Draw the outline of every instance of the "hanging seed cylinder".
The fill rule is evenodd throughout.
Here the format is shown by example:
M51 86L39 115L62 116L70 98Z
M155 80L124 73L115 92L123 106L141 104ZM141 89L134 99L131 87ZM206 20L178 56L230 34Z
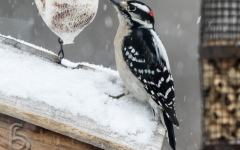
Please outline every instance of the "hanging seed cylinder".
M240 76L240 0L202 0L201 9L201 17L200 40L199 52L200 56L201 91L203 103L202 132L202 150L240 150Z

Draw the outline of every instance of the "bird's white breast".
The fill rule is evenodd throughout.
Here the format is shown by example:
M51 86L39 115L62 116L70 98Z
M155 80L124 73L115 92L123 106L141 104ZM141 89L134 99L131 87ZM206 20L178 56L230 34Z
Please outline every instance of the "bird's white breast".
M64 44L68 44L73 43L74 38L89 24L90 24L95 17L98 7L98 0L35 0L36 5L39 11L39 12L47 26L57 35L64 41Z
M129 30L120 22L120 27L119 25L118 31L116 35L114 43L115 51L116 63L119 74L127 90L137 99L142 101L146 101L149 99L149 95L143 87L143 86L140 81L136 78L130 70L128 66L124 60L122 52L123 37L124 37L129 34Z

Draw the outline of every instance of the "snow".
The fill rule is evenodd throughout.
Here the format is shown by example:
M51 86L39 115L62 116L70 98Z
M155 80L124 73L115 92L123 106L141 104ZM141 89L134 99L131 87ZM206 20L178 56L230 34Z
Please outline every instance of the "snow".
M177 27L178 30L180 28L180 24L178 24Z
M199 16L197 20L197 24L199 24L201 20L201 16Z
M35 101L42 102L57 109L70 111L74 115L79 115L88 117L98 123L99 125L108 127L117 136L126 136L127 140L135 141L141 144L147 144L156 129L157 125L151 110L148 104L135 100L129 95L118 100L110 98L107 94L112 95L118 95L124 92L125 90L117 72L113 70L99 66L86 63L82 63L98 70L96 71L90 70L66 68L50 63L46 60L6 45L0 44L0 93L8 96L19 97L23 99L28 99ZM77 64L63 59L63 63L67 66L76 66ZM38 47L19 40L19 42L36 47ZM50 51L40 48L42 50L48 52Z
M103 10L106 11L107 9L107 5L105 3L103 6Z
M105 19L105 26L109 28L111 28L113 25L113 21L111 17L109 16L108 15Z
M79 65L78 64L70 61L66 59L62 59L61 64L67 67L71 68L75 68Z

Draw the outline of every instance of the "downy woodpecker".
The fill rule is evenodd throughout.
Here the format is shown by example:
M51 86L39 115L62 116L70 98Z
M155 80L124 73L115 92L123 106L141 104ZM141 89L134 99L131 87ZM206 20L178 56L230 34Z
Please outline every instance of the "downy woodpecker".
M170 145L173 150L176 150L175 134L174 133L173 125L179 126L174 106L175 102L175 97L174 84L170 68L168 57L164 46L154 28L154 12L145 4L138 1L126 1L120 2L116 0L110 0L114 5L118 13L119 22L120 24L114 42L116 63L120 76L128 91L137 99L143 101L148 101L153 109L155 115L165 128L167 132L166 136Z

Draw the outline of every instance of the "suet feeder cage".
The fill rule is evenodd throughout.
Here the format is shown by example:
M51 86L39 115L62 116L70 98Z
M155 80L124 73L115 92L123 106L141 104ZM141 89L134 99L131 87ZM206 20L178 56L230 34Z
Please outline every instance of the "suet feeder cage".
M203 102L202 137L203 137L202 146L202 150L240 150L240 0L202 0L201 9L201 18L200 41L199 51L200 57L201 89Z

